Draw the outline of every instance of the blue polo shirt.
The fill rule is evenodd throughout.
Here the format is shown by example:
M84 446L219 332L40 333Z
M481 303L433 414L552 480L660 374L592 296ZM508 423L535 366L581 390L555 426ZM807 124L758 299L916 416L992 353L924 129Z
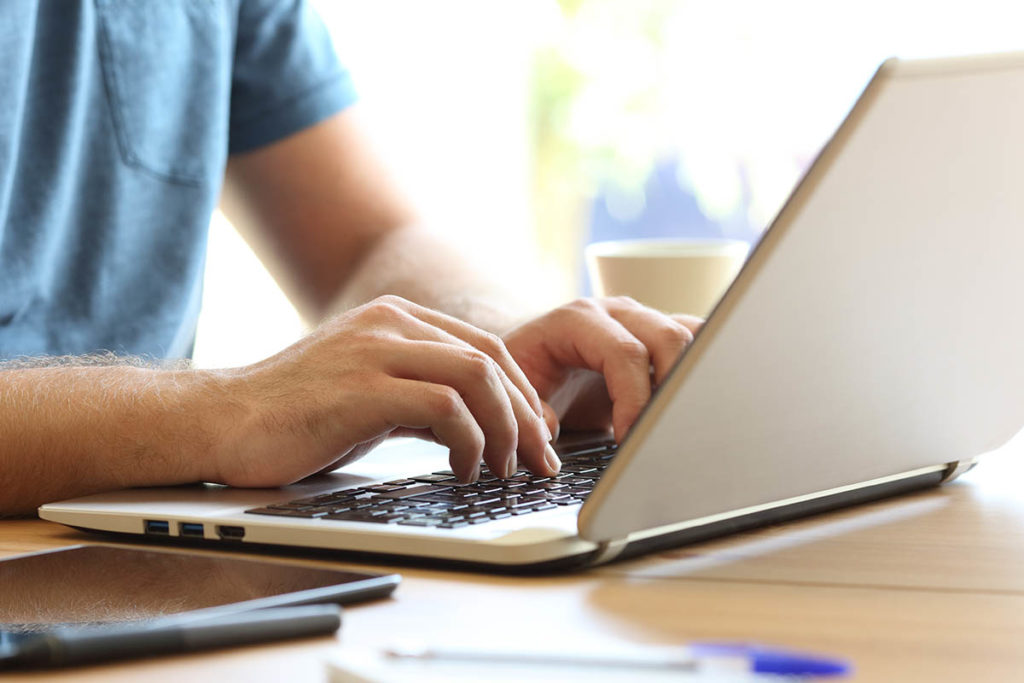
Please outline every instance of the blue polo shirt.
M109 351L165 358L186 357L191 351L200 301L208 225L220 191L227 155L264 146L323 120L354 101L350 76L338 63L324 27L305 2L295 0L1 0L0 5L0 358Z

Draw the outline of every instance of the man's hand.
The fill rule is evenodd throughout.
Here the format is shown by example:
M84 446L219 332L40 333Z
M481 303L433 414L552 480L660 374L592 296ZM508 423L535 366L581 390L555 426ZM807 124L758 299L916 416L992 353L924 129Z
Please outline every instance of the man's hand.
M56 367L12 365L0 369L0 514L27 512L42 502L116 488L214 481L243 486L278 486L355 459L389 435L406 434L432 438L450 447L452 469L463 479L475 478L481 459L498 475L508 475L519 464L546 476L558 471L559 461L547 443L558 424L553 415L545 426L543 399L551 403L567 427L613 427L621 439L690 338L700 321L684 316L669 318L625 299L574 302L516 328L504 340L458 320L395 297L383 297L330 320L304 339L261 363L233 370L137 367L132 365L90 366L89 359L63 359Z
M519 462L532 471L547 475L558 473L559 461L547 444L551 438L537 393L498 337L451 317L387 295L326 322L311 335L269 359L239 371L230 392L247 417L231 428L226 447L217 452L212 480L239 486L276 486L355 460L391 434L411 434L433 438L449 447L451 468L463 481L477 478L481 459L499 476L512 476Z
M612 429L617 441L621 441L651 397L652 389L664 379L703 321L699 318L682 314L669 316L643 306L630 298L618 297L606 299L582 299L566 305L513 329L503 336L508 349L542 399L551 406L562 426L572 429ZM549 416L549 427L557 433L558 424Z

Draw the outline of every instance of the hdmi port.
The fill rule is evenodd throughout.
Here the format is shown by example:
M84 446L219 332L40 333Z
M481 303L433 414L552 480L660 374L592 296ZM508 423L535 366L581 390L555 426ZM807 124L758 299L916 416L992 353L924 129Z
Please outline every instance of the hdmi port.
M220 538L226 540L239 540L243 538L245 534L244 527L238 526L217 525L217 531Z

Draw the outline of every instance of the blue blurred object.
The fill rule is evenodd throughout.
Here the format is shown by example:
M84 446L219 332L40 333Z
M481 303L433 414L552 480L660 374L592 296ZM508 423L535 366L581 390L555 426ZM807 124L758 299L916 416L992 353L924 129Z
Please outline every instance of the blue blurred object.
M702 643L691 645L690 649L696 658L719 658L740 657L748 660L751 673L801 677L823 677L844 676L852 671L851 665L845 661L816 655L775 649L764 648L760 646L740 643Z

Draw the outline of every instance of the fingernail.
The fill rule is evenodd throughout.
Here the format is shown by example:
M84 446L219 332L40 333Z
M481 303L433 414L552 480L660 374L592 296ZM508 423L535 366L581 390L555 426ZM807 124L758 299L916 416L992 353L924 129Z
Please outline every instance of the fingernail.
M513 452L509 458L507 462L505 478L510 478L514 476L518 469L517 458L516 454Z
M541 417L541 423L543 428L543 432L545 436L545 440L548 442L552 441L553 437L552 433L545 420Z
M561 468L561 461L551 444L546 444L545 449L545 460L548 465L552 475L559 473Z

